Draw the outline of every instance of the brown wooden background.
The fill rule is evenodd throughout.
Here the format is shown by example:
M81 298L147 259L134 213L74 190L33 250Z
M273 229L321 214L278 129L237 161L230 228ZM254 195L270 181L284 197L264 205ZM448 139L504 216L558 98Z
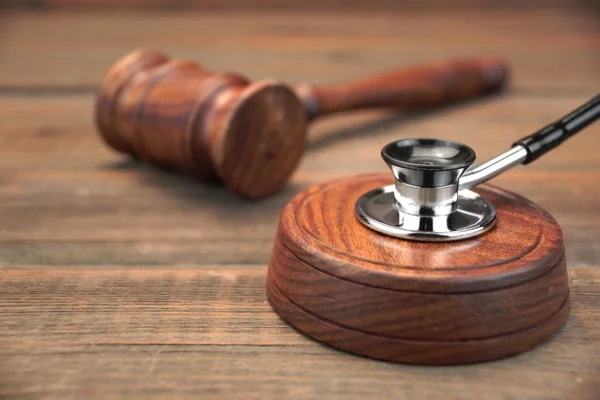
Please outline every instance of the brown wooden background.
M181 8L182 2L151 2L170 5L168 13L131 8L134 2L118 1L129 10L74 8L63 1L8 2L0 23L0 399L106 399L111 398L298 399L600 399L600 125L593 126L546 157L498 177L493 183L525 195L552 213L564 230L573 308L565 328L550 342L526 354L498 362L452 368L428 368L388 364L348 355L313 342L282 322L267 305L264 292L265 274L281 207L297 192L327 180L359 173L386 170L378 155L382 145L396 138L420 136L448 138L471 144L482 161L597 93L600 88L600 27L596 13L556 1L538 8L533 1L477 2L478 7L428 7L442 2L428 0L405 12L372 10L370 6L405 7L388 1L360 3L361 13L314 0L296 4L303 12L284 10L230 12ZM509 91L503 95L426 114L407 116L370 112L336 117L314 124L305 159L284 193L254 204L234 198L224 190L136 163L105 148L92 123L93 93L105 70L118 58L137 47L157 48L179 57L192 58L215 70L237 70L254 79L272 77L293 81L323 82L356 77L379 69L457 56L488 54L508 58L515 74ZM311 10L309 4L331 10Z
M264 9L307 10L336 10L340 11L357 10L393 10L397 11L421 9L442 10L470 9L511 10L527 9L538 10L547 8L560 9L600 9L599 3L594 0L506 0L502 1L490 0L456 0L452 1L438 0L411 0L407 1L389 0L294 0L290 1L280 0L4 0L4 7L12 9L55 9L59 8L74 9L153 9L174 11L188 9L220 9L241 10Z

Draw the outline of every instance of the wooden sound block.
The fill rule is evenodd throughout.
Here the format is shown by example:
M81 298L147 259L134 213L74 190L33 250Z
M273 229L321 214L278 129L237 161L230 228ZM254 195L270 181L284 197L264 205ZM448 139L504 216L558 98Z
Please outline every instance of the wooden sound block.
M545 211L523 197L490 185L480 185L475 190L497 207L497 223L490 231L480 236L462 241L441 243L408 241L383 235L363 226L355 216L355 202L366 191L392 183L388 173L347 178L323 184L297 195L283 210L267 278L267 295L275 311L288 322L309 336L338 348L372 358L405 363L440 365L471 363L498 359L528 350L546 340L562 326L569 313L569 291L562 233L556 221Z

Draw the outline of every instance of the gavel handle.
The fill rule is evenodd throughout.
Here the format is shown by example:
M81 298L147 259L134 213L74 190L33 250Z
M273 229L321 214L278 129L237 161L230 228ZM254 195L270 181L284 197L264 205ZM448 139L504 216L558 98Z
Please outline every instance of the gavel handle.
M468 59L449 61L397 69L378 75L354 81L320 86L312 86L304 84L297 85L295 89L304 104L309 120L328 114L358 109L377 108L388 108L402 110L426 109L445 105L501 89L508 80L509 68L505 62L492 59Z

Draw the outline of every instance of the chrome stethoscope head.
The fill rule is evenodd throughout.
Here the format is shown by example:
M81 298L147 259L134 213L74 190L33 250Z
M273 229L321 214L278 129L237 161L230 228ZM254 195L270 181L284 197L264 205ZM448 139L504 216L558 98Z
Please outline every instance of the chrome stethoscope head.
M482 233L492 227L496 219L496 212L491 203L473 191L460 189L460 179L475 160L475 153L470 147L454 142L431 139L405 139L384 146L381 155L394 174L395 184L376 189L364 194L356 204L356 211L359 218L365 225L384 234L407 239L430 241L441 241L465 239Z
M513 166L530 163L600 117L600 94L565 117L516 142L511 149L475 168L470 168L475 160L475 152L468 146L451 141L432 139L406 139L390 143L382 149L381 156L392 171L395 180L394 184L369 191L359 198L355 208L358 219L367 227L388 235L405 239L424 241L448 241L465 239L484 233L492 227L496 220L496 210L489 201L469 189L492 178Z

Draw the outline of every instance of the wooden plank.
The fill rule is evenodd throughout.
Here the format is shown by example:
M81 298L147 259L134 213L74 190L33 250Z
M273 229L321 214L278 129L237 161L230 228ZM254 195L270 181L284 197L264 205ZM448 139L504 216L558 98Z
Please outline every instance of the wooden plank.
M562 116L589 98L587 94L537 96L515 92L504 95L422 114L398 115L367 112L332 117L317 121L311 128L308 146L302 169L306 171L324 171L370 172L375 167L384 168L379 156L379 149L389 141L403 137L440 137L464 142L475 148L479 161L493 156L519 138ZM10 96L0 97L0 141L2 148L0 167L3 171L20 172L52 171L63 172L91 171L121 175L139 168L140 164L128 160L126 156L112 151L105 146L93 123L93 96L48 97ZM536 170L575 170L600 168L600 160L593 150L600 127L594 124L574 139L568 141L550 155L527 167Z
M469 8L498 9L539 9L540 3L534 0L507 0L497 3L474 0L464 0L454 1L451 6L443 0L428 0L399 2L392 0L372 0L368 2L361 0L310 0L282 2L275 0L254 0L250 2L243 0L38 0L34 1L6 0L0 4L0 8L27 9L42 9L55 8L78 9L137 9L146 10L150 9L167 10L195 9L254 10L258 9L313 10L374 10L397 10L439 8L444 9ZM591 1L581 0L546 0L542 6L546 8L560 8L571 9L575 8L594 9L597 5Z
M300 190L332 178L386 169L377 154L383 144L401 137L427 136L455 139L472 145L482 160L506 148L514 140L540 127L593 95L600 82L597 53L600 29L594 16L537 10L525 13L493 12L340 13L180 13L142 14L95 12L8 13L0 16L0 226L0 398L239 398L294 398L597 399L600 392L600 218L596 213L600 189L600 162L596 149L600 126L594 126L533 165L508 172L494 181L536 201L554 215L564 229L571 282L573 310L564 330L544 347L505 361L453 368L422 368L376 362L338 352L306 338L280 320L265 302L264 280L279 213L286 201ZM491 53L508 56L515 67L513 90L508 95L410 118L371 112L339 117L315 123L304 162L285 192L255 204L236 199L224 190L138 164L105 148L92 125L92 91L106 69L117 58L137 46L154 46L180 56L203 60L213 69L239 68L255 79L265 76L320 82L356 77L373 70L456 55Z
M213 267L200 270L185 268L154 269L125 267L91 270L64 268L3 269L0 281L0 395L3 399L24 398L113 398L125 396L136 398L160 397L217 399L226 398L273 399L292 396L301 399L322 398L345 399L384 398L505 399L509 398L595 400L600 390L600 303L597 288L600 284L600 268L571 268L570 277L573 307L565 328L549 342L528 353L497 362L451 368L430 368L375 362L334 350L310 340L282 322L266 303L264 288L265 267Z
M329 176L325 174L309 175L301 174L296 178L301 182L286 192L264 202L249 205L220 190L218 195L201 196L197 193L208 193L211 189L185 187L186 183L180 183L181 194L160 191L162 187L131 186L122 195L112 187L113 194L103 194L93 189L85 196L70 194L81 190L80 179L62 184L53 192L50 183L43 192L38 190L13 196L0 195L3 206L1 212L3 224L0 228L0 263L11 265L33 264L58 265L170 264L263 263L268 262L280 211L285 203L297 190L306 188ZM528 173L506 175L496 181L502 187L507 187L532 199L551 213L562 227L566 242L569 265L596 265L600 259L600 219L595 212L599 195L600 179L597 172L584 173L577 172L568 174ZM110 179L98 184L87 178L85 185L110 187ZM45 179L43 175L35 181L42 187Z
M155 267L176 266L181 267L242 265L246 264L263 265L269 262L273 245L276 219L272 219L273 225L257 238L248 233L242 233L237 237L225 239L191 238L140 238L107 240L95 237L89 238L61 238L55 241L26 238L19 243L3 242L0 246L0 266L47 266L51 268L58 266L89 269L125 265L136 266L143 265ZM562 224L565 241L568 266L596 266L600 256L600 247L597 243L599 229L582 218L580 225ZM175 235L181 232L175 228L167 228L167 234ZM568 216L560 214L558 220L568 220ZM224 229L226 234L232 235L230 229ZM210 228L207 232L211 233L216 229Z
M91 96L43 97L12 96L0 98L0 171L0 218L0 263L7 265L68 265L77 266L121 265L220 264L239 263L267 264L280 211L286 202L297 192L324 181L349 175L386 170L378 154L382 145L397 138L422 136L447 138L470 143L483 161L508 147L513 141L564 113L584 100L580 95L555 97L535 96L517 93L409 119L387 117L377 112L332 118L315 124L304 162L283 193L260 202L248 202L236 198L223 189L135 162L107 149L96 133L91 119L92 100ZM597 265L600 260L600 220L596 212L600 189L600 160L596 153L596 139L600 126L593 126L546 157L527 167L520 167L497 178L495 183L530 198L553 214L564 230L569 265Z
M531 91L564 90L590 93L600 84L599 61L596 50L600 41L600 29L593 14L535 10L525 12L471 11L414 11L402 13L340 13L325 12L285 13L281 12L237 13L194 12L182 13L150 13L141 18L135 13L110 13L99 11L87 13L52 12L48 13L9 13L4 16L4 40L0 45L0 87L3 91L26 90L54 90L89 91L95 87L111 64L134 48L157 48L175 56L194 59L217 71L238 69L252 79L275 78L292 81L322 82L353 78L382 69L446 58L485 54L506 57L514 67L514 88ZM44 32L44 41L40 40L39 32Z

